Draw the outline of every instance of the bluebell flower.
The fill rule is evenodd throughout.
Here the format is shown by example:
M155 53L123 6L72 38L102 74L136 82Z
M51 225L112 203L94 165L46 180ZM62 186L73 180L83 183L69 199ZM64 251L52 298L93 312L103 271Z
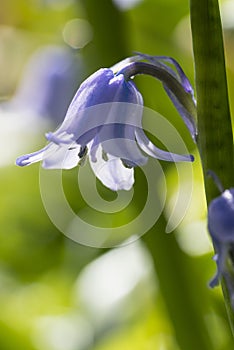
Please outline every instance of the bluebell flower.
M225 288L231 306L234 311L234 272L233 268L234 250L234 188L227 189L225 190L216 174L212 171L208 171L208 175L212 176L221 194L210 202L208 209L208 229L212 239L216 253L214 259L217 265L217 272L209 284L212 288L218 285L222 279L225 283Z
M193 138L196 134L196 108L192 88L181 68L177 62L169 58L143 55L139 54L121 62L109 69L107 68L100 69L89 77L83 82L72 100L62 124L55 132L46 134L49 144L37 152L19 157L16 162L20 167L42 160L43 167L69 169L83 163L88 156L95 174L105 186L115 191L123 189L128 191L134 183L134 167L143 165L147 162L148 156L167 161L193 161L193 155L178 155L157 148L147 137L142 128L143 99L132 79L138 74L148 74L160 80L171 99L181 114ZM174 70L166 64L167 60L174 66Z
M67 47L52 45L48 45L39 48L35 53L33 53L25 67L23 74L14 96L8 103L8 109L13 110L27 112L33 115L37 115L43 118L48 119L57 126L59 124L63 121L66 112L79 84L77 77L81 79L84 68L84 65L80 57L75 57L71 51Z
M232 285L234 283L230 283L230 277L228 265L229 253L233 247L234 241L234 188L224 190L221 183L216 174L211 171L207 173L213 177L221 193L222 194L211 201L208 207L208 229L213 241L216 252L214 259L217 265L217 272L214 278L210 281L210 286L213 287L217 285L223 276L226 280L230 293L234 295L234 289Z

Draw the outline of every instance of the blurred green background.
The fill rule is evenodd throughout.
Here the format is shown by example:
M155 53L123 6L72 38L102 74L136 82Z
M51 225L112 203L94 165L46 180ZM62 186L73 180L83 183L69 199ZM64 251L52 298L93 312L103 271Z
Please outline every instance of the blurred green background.
M165 230L172 203L178 189L176 170L173 164L162 164L167 183L167 198L164 213L152 229L139 240L122 248L98 249L80 245L68 239L54 227L47 215L42 203L39 186L39 164L24 168L18 168L13 164L17 156L37 150L45 144L44 132L54 129L58 123L59 101L65 99L65 92L71 90L63 104L68 104L81 81L100 67L108 67L137 51L153 55L169 55L178 60L193 84L194 72L189 19L189 1L182 0L0 0L0 7L0 135L1 139L0 180L1 191L0 216L0 349L7 350L155 350L231 350L233 344L220 287L210 291L207 284L215 272L215 264L212 260L213 251L206 228L206 210L199 157L188 132L160 84L150 77L136 77L136 82L144 97L145 105L161 113L178 129L189 150L196 158L193 167L193 189L191 203L185 216L175 232L166 235ZM231 109L233 110L234 72L233 56L234 52L234 0L221 1ZM46 91L43 67L47 61L43 55L34 60L33 68L27 71L28 63L36 52L45 52L48 48L56 51L62 67L68 67L64 74L69 71L68 81L56 71ZM64 189L71 206L76 212L85 211L87 206L77 186L77 168L63 173ZM147 186L141 171L137 168L133 200L124 213L124 221L140 210L146 198ZM123 213L99 217L100 213L93 213L93 219L112 220L114 226L123 219ZM97 182L101 196L111 201L113 194ZM180 170L183 174L182 186L187 190L187 167L182 165ZM158 196L154 201L160 201L160 179L155 178L155 185L158 189ZM60 94L51 97L50 103L46 98L50 90L57 93L60 88ZM69 61L63 61L58 50L69 54Z

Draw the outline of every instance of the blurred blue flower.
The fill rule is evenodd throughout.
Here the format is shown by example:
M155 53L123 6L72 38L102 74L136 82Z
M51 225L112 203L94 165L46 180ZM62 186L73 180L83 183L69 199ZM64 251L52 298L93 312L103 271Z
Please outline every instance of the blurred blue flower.
M69 169L83 163L88 153L91 166L97 176L105 186L115 191L123 189L127 190L131 188L134 182L133 168L147 163L147 155L166 161L192 161L193 157L189 155L178 155L161 150L154 145L147 137L142 128L143 99L132 80L136 74L147 74L157 78L161 81L178 110L183 110L181 114L194 138L196 127L194 116L196 109L192 88L179 65L173 60L168 58L175 68L176 72L164 63L167 58L159 58L139 54L121 62L109 69L105 68L97 71L83 82L72 100L62 125L53 133L49 133L45 136L50 143L40 151L19 157L16 162L20 167L43 160L42 167ZM142 60L150 61L150 63L142 62Z
M231 262L229 265L229 257L234 245L234 188L224 190L224 189L219 179L216 174L212 171L208 171L208 175L212 176L217 186L221 193L221 195L211 201L208 208L208 229L212 239L216 252L214 259L217 265L217 270L216 274L209 284L212 288L218 285L220 280L223 278L225 279L232 306L234 309L234 294L233 271L233 266Z
M212 287L218 284L218 280L222 274L225 270L226 262L231 245L234 243L234 188L231 188L224 191L220 196L216 198L210 203L208 213L208 228L211 236L215 244L217 252L215 259L216 260L218 269L217 274L210 284Z
M31 56L24 69L23 74L13 98L9 102L8 109L13 110L22 111L48 119L57 126L62 122L66 113L68 107L81 80L82 82L84 66L80 56L74 56L71 50L66 47L53 45L49 45L41 47Z
M0 122L1 126L0 133L0 148L3 149L8 142L9 133L11 136L11 147L7 148L0 158L0 167L14 164L17 154L26 152L30 145L35 147L37 138L49 128L54 128L61 124L74 94L84 77L85 72L83 60L81 56L65 46L59 45L46 45L38 48L30 57L26 63L20 80L13 96L9 100L0 102Z

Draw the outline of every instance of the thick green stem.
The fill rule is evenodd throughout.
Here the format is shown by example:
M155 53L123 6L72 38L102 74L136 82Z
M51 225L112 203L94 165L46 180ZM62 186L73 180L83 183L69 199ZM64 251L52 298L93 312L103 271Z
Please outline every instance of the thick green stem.
M191 6L191 21L195 66L197 101L198 125L198 141L204 173L210 169L214 171L221 180L224 188L228 188L234 185L233 171L234 167L233 162L233 140L228 98L226 75L223 44L222 31L218 2L217 0L190 0ZM216 188L209 179L205 176L205 183L208 202L213 198L217 196Z
M191 21L195 67L196 81L197 103L198 129L198 143L204 174L205 189L208 203L219 194L214 184L206 176L207 170L213 170L221 180L224 188L229 188L234 185L233 168L234 170L233 149L233 139L228 97L226 74L222 32L218 0L190 0L191 13ZM223 283L224 296L232 330L234 327L234 316L225 284Z

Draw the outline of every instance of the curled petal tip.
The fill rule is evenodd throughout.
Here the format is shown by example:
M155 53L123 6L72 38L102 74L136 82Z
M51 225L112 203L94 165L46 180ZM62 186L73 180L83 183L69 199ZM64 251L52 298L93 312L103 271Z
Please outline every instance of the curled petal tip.
M45 135L46 139L49 141L51 141L51 138L53 134L52 132L47 132Z
M16 159L16 165L23 167L42 160L44 152L44 151L48 148L46 147L42 149L33 153L28 154L21 156Z
M46 139L50 142L52 142L58 145L59 145L60 141L59 138L54 135L54 133L50 132L49 132L45 134Z
M140 147L145 153L154 158L155 158L171 162L193 162L194 160L194 156L190 155L182 155L176 154L162 150L155 146L148 138L145 134L143 130L139 128L135 130L135 134L137 142Z
M175 162L194 162L195 158L194 156L190 154L186 155L182 155L172 154L173 160Z
M193 155L189 155L191 162L194 162L195 158Z
M215 288L214 287L218 286L219 282L219 280L218 276L215 276L209 283L209 287L211 288Z
M27 155L25 156L21 156L16 159L16 165L18 166L22 166L20 167L26 166L30 164L30 160L29 162L28 157Z

